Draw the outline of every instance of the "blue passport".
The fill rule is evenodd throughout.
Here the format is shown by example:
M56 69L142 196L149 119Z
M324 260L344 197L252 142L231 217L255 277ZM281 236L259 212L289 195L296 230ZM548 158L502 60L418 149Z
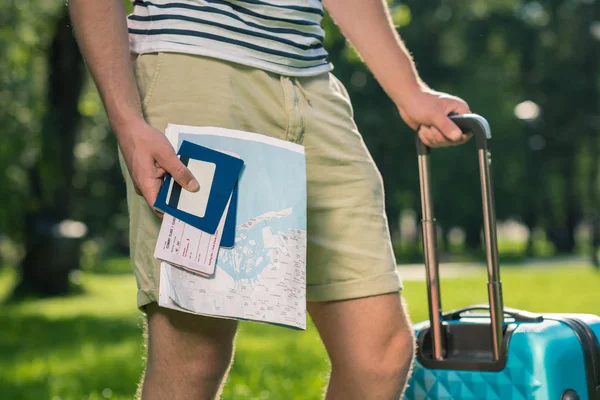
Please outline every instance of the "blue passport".
M237 181L244 164L243 160L237 157L187 141L183 141L177 154L181 161L192 173L199 182L200 187L197 192L190 192L184 189L167 174L154 204L155 208L207 233L214 235L228 203L231 199L220 244L224 247L233 247L235 236L235 229L237 205Z

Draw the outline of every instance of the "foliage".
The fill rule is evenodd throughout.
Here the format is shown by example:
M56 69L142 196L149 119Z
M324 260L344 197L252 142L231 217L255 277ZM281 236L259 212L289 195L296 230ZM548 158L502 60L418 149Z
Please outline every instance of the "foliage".
M393 20L412 53L422 78L434 89L450 92L468 100L472 110L489 119L494 134L493 145L495 191L498 218L519 220L531 229L542 228L558 252L574 252L575 227L582 222L596 226L596 242L600 244L599 115L600 1L560 0L545 2L517 0L479 0L461 4L447 0L389 0ZM0 97L0 116L4 137L0 149L0 184L3 205L0 209L0 240L8 236L21 247L24 242L26 213L39 207L41 199L32 192L27 172L40 158L43 116L47 108L47 60L50 40L66 4L36 0L0 2ZM324 23L327 32L325 44L335 67L334 73L344 82L353 101L357 124L384 178L388 215L393 236L399 236L398 217L404 210L420 211L414 133L405 126L393 105L327 14ZM87 223L90 241L84 247L84 259L93 264L101 253L127 252L127 221L124 185L120 174L116 142L108 126L98 94L89 78L77 108L82 117L75 149L75 170L71 185L69 218ZM472 144L433 153L432 162L436 213L443 232L440 243L446 247L451 227L464 228L468 247L479 248L481 217L476 155ZM516 106L530 100L538 112L524 119L516 118ZM59 178L48 174L48 184ZM532 253L532 243L523 250Z
M516 218L532 229L540 225L551 233L558 231L574 236L575 227L600 206L598 202L599 107L598 62L600 58L600 41L593 29L600 17L598 2L561 1L545 3L503 0L470 2L466 4L440 0L427 2L407 0L401 4L392 3L392 14L404 16L397 23L401 35L412 52L423 79L433 88L455 94L467 100L473 112L486 116L492 126L496 206L499 219ZM391 103L349 47L331 20L327 18L328 42L336 74L346 83L356 111L356 120L381 171L386 185L388 211L393 230L400 209L419 209L417 173L412 132L402 123ZM437 216L443 227L461 226L466 230L468 244L477 245L480 225L480 196L475 152L472 145L434 152L432 163ZM539 115L526 120L517 119L515 108L526 99L535 102L541 109ZM551 239L559 246L570 238L553 235ZM575 49L583 46L589 50L575 53ZM573 251L567 242L564 251Z
M24 228L24 214L26 210L37 206L28 186L27 171L34 163L40 152L39 132L45 107L46 51L51 37L52 23L56 18L58 10L56 2L44 2L33 0L0 2L0 85L0 121L2 125L3 139L0 145L0 186L2 190L2 207L0 207L0 232L21 241Z
M3 21L0 31L0 51L4 56L0 58L0 121L3 126L4 138L0 147L0 185L2 189L2 206L0 210L0 237L6 237L23 246L26 231L25 216L43 208L59 178L43 161L44 141L42 131L46 112L48 108L49 53L52 38L66 10L65 3L30 0L1 2L0 7L0 17ZM70 212L69 218L86 222L89 236L117 251L127 246L127 223L125 193L117 156L116 142L107 124L102 104L92 81L88 75L86 89L80 99L78 109L81 119L77 141L74 151L75 175L69 184ZM31 181L31 172L41 160L42 184L47 189L38 195ZM53 141L60 143L61 137L57 134ZM98 243L93 247L98 250Z
M136 286L132 275L96 275L86 274L83 279L85 295L57 299L0 305L0 323L4 330L0 338L0 398L19 400L59 398L63 400L78 399L131 399L142 371L142 319L134 304ZM326 354L311 323L306 333L253 323L243 323L238 337L236 358L223 399L318 399L323 390L328 371ZM600 313L599 275L592 270L566 266L557 268L506 268L502 273L506 305L536 311ZM444 310L487 301L483 274L472 277L456 279L442 279ZM416 322L426 318L427 309L423 282L406 281L404 293L407 299L412 320ZM4 270L0 275L0 300L10 285L12 270ZM577 292L578 296L556 294Z

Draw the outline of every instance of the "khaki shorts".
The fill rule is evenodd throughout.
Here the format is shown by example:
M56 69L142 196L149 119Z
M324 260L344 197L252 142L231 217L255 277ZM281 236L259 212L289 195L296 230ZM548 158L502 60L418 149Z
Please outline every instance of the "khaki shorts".
M163 133L168 123L201 126L214 126L258 133L305 145L307 170L307 300L312 301L330 301L364 297L396 292L401 289L401 281L397 272L385 213L382 179L354 123L352 106L345 88L332 74L326 73L315 77L291 78L236 64L209 58L175 53L134 55L135 72L146 121ZM160 222L142 198L135 193L129 174L123 169L126 181L130 224L131 257L138 287L138 306L141 310L145 305L158 300L160 262L153 257Z

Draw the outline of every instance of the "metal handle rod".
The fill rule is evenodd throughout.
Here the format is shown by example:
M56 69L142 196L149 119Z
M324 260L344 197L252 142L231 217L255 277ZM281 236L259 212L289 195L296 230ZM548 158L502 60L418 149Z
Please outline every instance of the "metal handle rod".
M488 276L488 297L490 312L493 355L494 360L499 360L502 347L504 310L498 258L498 252L492 178L490 170L491 156L489 149L489 142L491 135L488 122L481 116L474 114L450 116L454 122L465 132L471 132L475 134L478 153L483 210L484 239L486 248L486 256ZM429 159L430 149L416 136L421 191L423 240L427 282L430 324L430 330L432 341L432 352L434 360L444 360L443 316L441 312L441 301L436 241L436 224L433 214L433 203L430 190L430 180Z
M422 209L422 220L424 255L424 259L426 267L426 275L430 324L430 329L432 340L432 355L435 360L443 360L442 321L439 276L436 242L437 242L436 223L433 214L433 205L430 187L429 152L428 150L425 154L419 154L418 159Z
M484 238L486 249L486 256L488 275L488 298L490 307L493 353L494 360L499 360L503 337L503 324L504 312L499 267L495 212L492 179L490 170L491 156L488 148L479 148L478 152L479 166L480 170L484 228Z

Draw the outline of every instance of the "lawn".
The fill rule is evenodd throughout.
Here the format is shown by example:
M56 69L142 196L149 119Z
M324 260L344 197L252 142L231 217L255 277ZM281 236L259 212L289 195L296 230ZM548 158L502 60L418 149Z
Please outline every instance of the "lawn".
M96 275L87 273L83 277L84 294L60 299L27 301L17 304L0 304L0 399L14 400L118 399L131 399L142 370L142 319L135 307L135 283L131 274ZM319 399L326 381L328 366L324 350L312 325L305 333L259 324L243 323L238 337L236 361L224 394L224 399L267 399L304 400ZM590 269L565 267L521 269L513 267L503 270L505 305L535 311L600 313L600 273ZM442 280L444 309L486 301L485 285L482 276ZM425 320L427 311L424 282L405 282L405 294L409 303L413 321ZM12 269L0 270L0 300L5 297L14 278Z

